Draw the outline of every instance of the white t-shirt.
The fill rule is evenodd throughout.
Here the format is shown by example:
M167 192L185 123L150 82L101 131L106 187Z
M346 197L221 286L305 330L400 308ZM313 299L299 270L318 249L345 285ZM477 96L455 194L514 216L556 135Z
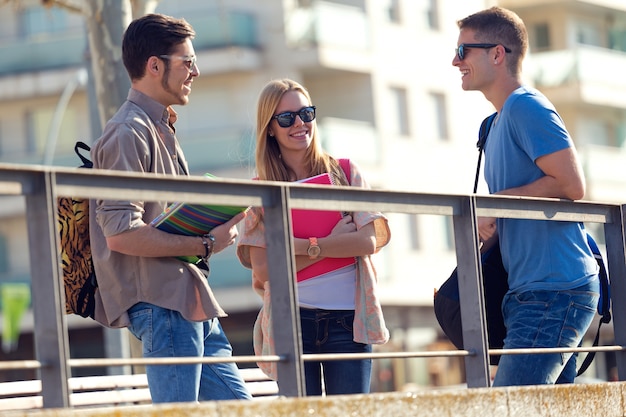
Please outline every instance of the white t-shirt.
M299 307L331 310L355 310L356 272L356 263L339 269L298 283Z

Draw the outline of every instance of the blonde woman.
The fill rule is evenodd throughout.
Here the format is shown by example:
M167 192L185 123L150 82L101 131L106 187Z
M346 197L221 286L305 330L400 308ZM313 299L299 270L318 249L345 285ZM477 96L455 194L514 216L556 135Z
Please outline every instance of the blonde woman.
M304 353L367 353L372 351L371 345L385 343L389 337L376 291L376 275L370 257L389 242L390 236L386 218L378 212L356 212L339 219L330 232L294 239L303 348ZM322 150L315 119L316 110L306 89L292 79L271 80L263 89L258 97L256 140L256 168L258 179L294 182L328 172L337 184L369 188L357 166L347 160L337 160ZM256 354L273 354L272 325L269 293L272 280L268 273L262 208L254 208L249 213L241 232L237 250L238 257L244 266L252 269L253 288L265 301L255 324L254 341ZM371 358L365 360L305 362L306 395L322 395L322 385L327 395L369 392L371 373ZM338 269L318 268L316 275L307 274L315 264L330 259L348 260ZM260 367L271 377L276 377L273 364L259 363Z

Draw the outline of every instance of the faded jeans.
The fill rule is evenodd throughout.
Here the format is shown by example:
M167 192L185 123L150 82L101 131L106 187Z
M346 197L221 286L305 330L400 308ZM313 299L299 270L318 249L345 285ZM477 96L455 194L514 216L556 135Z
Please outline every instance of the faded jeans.
M300 313L303 348L303 353L308 354L335 353L371 353L372 349L371 345L353 342L353 332L354 310L328 310L300 308ZM310 396L322 394L322 369L323 374L325 393L329 395L361 393L368 393L370 389L370 384L372 364L371 359L360 360L306 361L304 365L305 372L306 394Z
M148 303L141 302L128 309L131 324L129 328L130 332L142 342L143 354L144 358L172 357L232 357L232 348L217 318L202 322L191 322L182 317L179 312L159 307ZM146 372L153 403L243 399L252 399L236 366L232 363L217 363L215 364L168 365L146 365Z
M573 290L561 291L528 291L517 294L506 294L503 303L503 311L507 334L503 344L505 349L521 348L566 347L573 348L579 346L595 315L599 296L599 281L595 280L591 283ZM562 383L572 383L576 375L576 355L569 353L505 355L501 358L492 386L530 385Z

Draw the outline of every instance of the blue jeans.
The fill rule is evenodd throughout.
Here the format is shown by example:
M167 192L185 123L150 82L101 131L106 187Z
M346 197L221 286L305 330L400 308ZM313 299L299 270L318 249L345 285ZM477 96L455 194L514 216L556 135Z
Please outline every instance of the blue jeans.
M507 333L504 343L504 349L515 348L574 347L579 346L595 315L599 296L599 285L597 279L592 283L569 291L529 291L517 294L506 294L503 303L503 312ZM503 355L499 363L492 386L530 385L562 383L572 383L576 375L576 355L570 353Z
M307 309L301 308L300 312L303 348L303 353L308 354L335 353L372 353L371 345L353 342L353 332L354 310L333 310ZM322 395L322 369L326 395L362 393L368 393L370 389L371 370L372 366L371 359L364 360L318 361L308 361L304 362L306 390L306 395Z
M217 318L203 322L191 322L182 317L179 312L159 307L148 303L141 302L128 309L131 324L129 328L130 332L142 342L143 354L144 358L173 357L231 357L232 348ZM236 366L233 362L214 364L171 365L147 365L146 372L150 391L153 403L219 400L242 399L252 399Z

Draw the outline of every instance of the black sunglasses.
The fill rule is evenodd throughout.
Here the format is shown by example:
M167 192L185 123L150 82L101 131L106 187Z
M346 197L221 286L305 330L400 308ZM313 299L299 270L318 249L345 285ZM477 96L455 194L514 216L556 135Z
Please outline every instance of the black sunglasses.
M316 106L308 106L300 109L300 110L293 112L284 112L279 114L272 117L272 119L276 119L280 127L286 128L292 126L295 122L296 116L299 116L302 121L306 123L310 122L314 120L316 116Z
M461 61L464 60L465 54L465 48L472 48L489 49L497 46L501 44L487 43L462 43L455 49L456 55ZM513 52L507 47L503 45L504 49L507 54Z

